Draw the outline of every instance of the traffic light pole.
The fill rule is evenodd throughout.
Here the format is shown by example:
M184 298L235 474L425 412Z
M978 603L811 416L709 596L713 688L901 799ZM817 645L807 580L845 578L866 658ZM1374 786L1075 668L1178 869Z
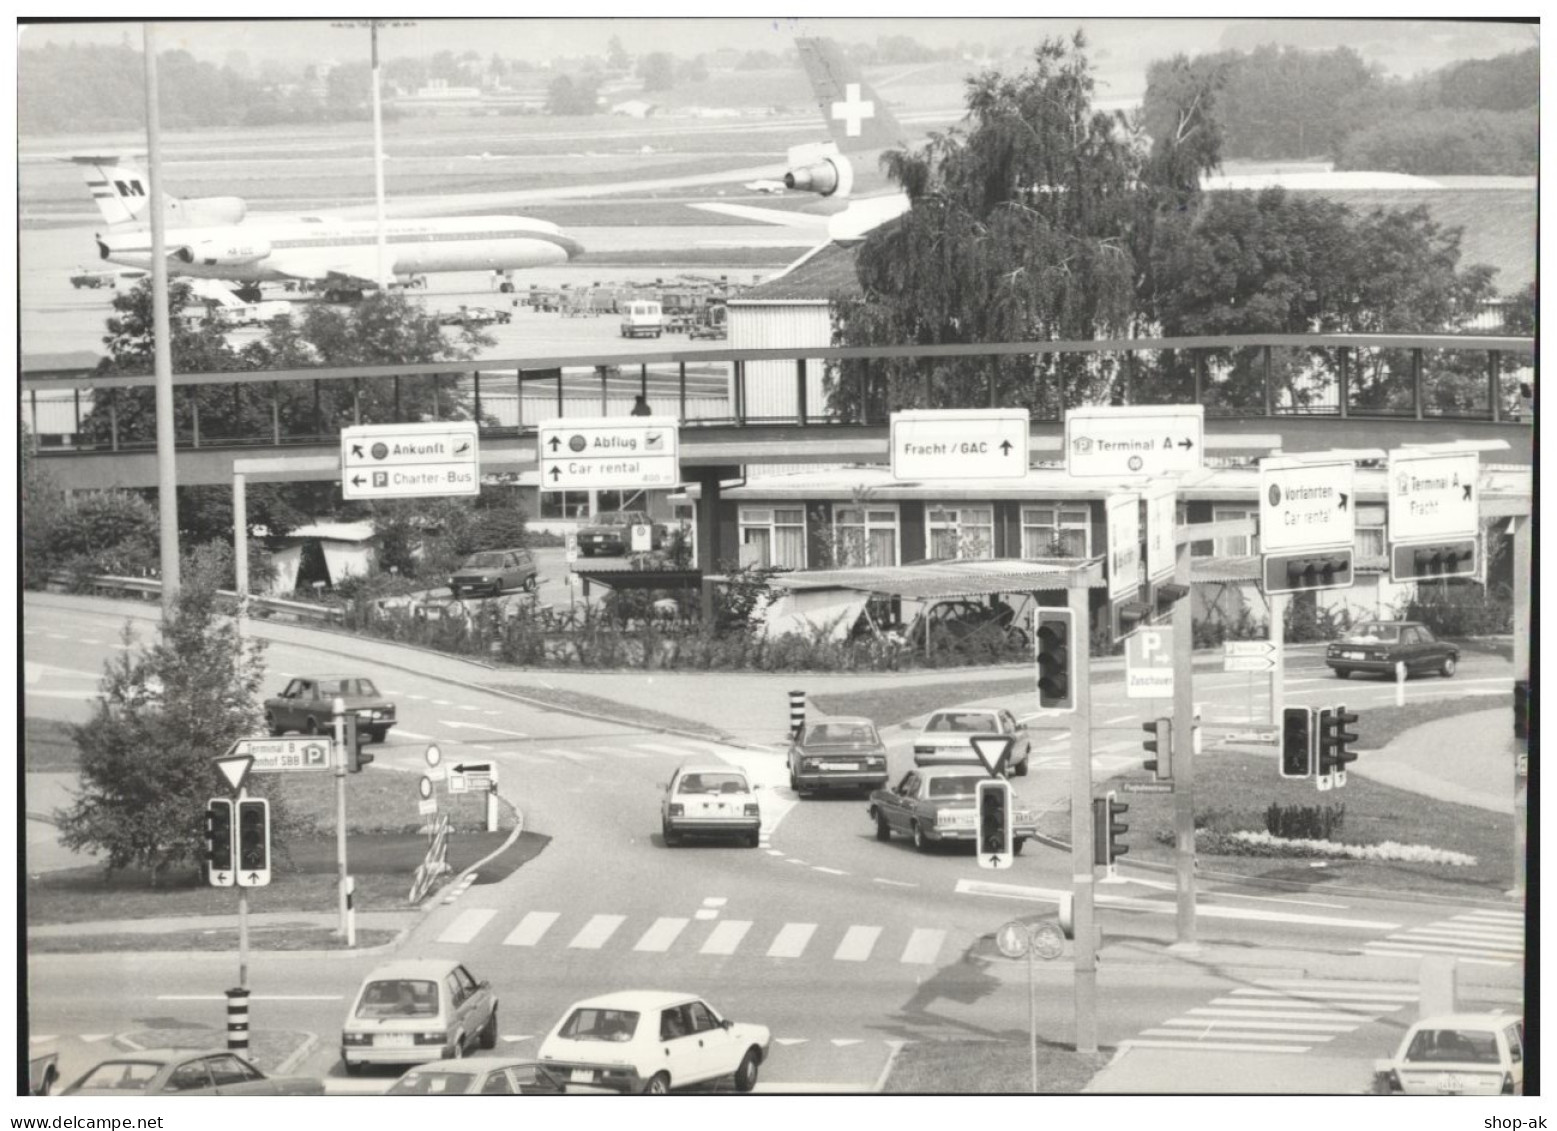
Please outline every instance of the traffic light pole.
M238 901L239 988L247 990L248 984L248 888L241 883L237 885ZM238 828L236 814L241 812L241 804L247 797L246 787L240 786L234 812L234 829ZM241 860L235 858L233 862L236 867L241 865Z
M337 842L339 933L343 939L349 935L348 916L347 850L346 835L346 785L348 752L345 735L345 706L343 698L335 698L332 704L334 735L336 794L336 838Z
M1174 602L1172 618L1174 633L1173 751L1172 764L1175 809L1176 935L1175 951L1195 953L1200 949L1196 939L1195 839L1194 816L1194 710L1192 650L1193 646L1192 595ZM1175 540L1174 582L1189 592L1191 588L1190 542Z
M1269 596L1270 618L1268 638L1271 645L1273 666L1270 675L1270 726L1281 728L1285 708L1284 695L1285 664L1284 657L1285 647L1284 643L1285 621L1288 598L1284 593Z
M1071 817L1073 905L1075 1025L1075 1045L1077 1053L1095 1053L1098 1048L1096 964L1097 933L1095 927L1090 712L1090 652L1091 624L1088 587L1072 584L1067 587L1068 605L1073 617L1074 631L1070 646L1076 655L1075 708L1071 728Z
M1514 681L1525 681L1527 688L1530 680L1531 574L1532 547L1531 517L1515 515L1513 519L1513 594L1514 600L1513 635ZM1525 897L1529 778L1519 776L1516 768L1515 785L1513 895L1521 900ZM1538 724L1538 719L1526 719L1526 738L1514 738L1515 757L1527 756L1531 745L1528 736ZM1539 708L1535 688L1530 689L1527 701Z

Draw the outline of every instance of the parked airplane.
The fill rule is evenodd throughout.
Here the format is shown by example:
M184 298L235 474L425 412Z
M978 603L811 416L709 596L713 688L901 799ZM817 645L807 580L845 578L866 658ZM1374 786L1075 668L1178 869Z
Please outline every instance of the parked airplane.
M242 284L239 296L257 299L259 282L301 280L321 285L336 298L374 286L378 260L376 222L330 220L319 217L247 219L245 203L235 196L184 201L165 196L169 226L164 236L170 273ZM387 270L398 279L455 271L510 271L567 262L583 253L583 247L550 222L511 216L478 216L457 218L386 221ZM109 229L96 237L102 260L148 270L151 264L151 231L138 224L147 206L146 180L138 171L109 158L75 158L85 167L87 183Z

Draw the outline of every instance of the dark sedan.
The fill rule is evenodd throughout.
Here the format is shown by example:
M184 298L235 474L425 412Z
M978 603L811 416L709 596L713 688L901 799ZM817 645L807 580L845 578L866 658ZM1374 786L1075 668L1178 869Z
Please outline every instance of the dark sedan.
M336 698L343 699L346 712L357 714L359 731L374 742L383 742L396 719L396 706L380 693L371 679L355 677L298 677L291 680L281 694L265 700L265 716L268 729L276 737L293 730L308 735L331 734L333 725L333 703Z
M244 1058L227 1051L161 1049L127 1054L102 1062L67 1088L62 1094L87 1096L256 1095L323 1095L322 1081L312 1077L269 1077Z
M1346 678L1353 672L1364 672L1394 677L1398 666L1404 664L1407 674L1436 673L1444 677L1454 676L1460 651L1456 646L1437 639L1425 624L1405 621L1375 621L1360 623L1327 648L1325 662L1339 678Z
M834 717L807 725L792 741L788 754L790 787L802 798L810 792L830 789L849 790L869 790L884 786L888 779L886 749L872 721L861 717Z

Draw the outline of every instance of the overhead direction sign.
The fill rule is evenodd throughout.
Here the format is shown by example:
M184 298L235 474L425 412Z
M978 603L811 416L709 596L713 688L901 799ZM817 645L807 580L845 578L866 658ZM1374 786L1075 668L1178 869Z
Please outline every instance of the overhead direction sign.
M1177 487L1171 480L1155 485L1144 496L1146 504L1146 525L1145 529L1146 557L1145 573L1148 583L1154 583L1174 573L1176 561L1175 528L1177 517Z
M1173 648L1174 633L1171 625L1142 627L1125 638L1126 698L1171 698L1174 692Z
M542 490L631 489L677 486L680 481L679 448L679 424L675 418L646 416L622 418L559 418L538 426L540 485Z
M1350 459L1331 462L1286 461L1277 456L1260 460L1260 550L1265 555L1287 552L1353 546L1355 509L1353 484L1355 465Z
M1479 525L1478 457L1475 452L1439 453L1402 449L1389 451L1387 531L1391 543L1439 539L1476 537Z
M260 773L327 771L332 769L330 740L323 737L309 737L292 739L276 738L265 736L237 740L225 758L230 759L246 755L253 761L249 772Z
M478 424L474 421L351 426L341 430L342 491L345 499L366 499L478 495L480 490Z
M1204 437L1204 407L1199 405L1162 405L1158 406L1086 406L1068 409L1065 420L1066 469L1071 476L1121 478L1183 474L1198 471L1203 467Z
M890 443L892 476L895 480L1024 478L1029 468L1029 412L1025 409L961 409L953 410L906 410L891 414Z
M1111 599L1138 595L1142 582L1142 567L1140 547L1139 496L1132 493L1110 495L1106 504L1109 595Z

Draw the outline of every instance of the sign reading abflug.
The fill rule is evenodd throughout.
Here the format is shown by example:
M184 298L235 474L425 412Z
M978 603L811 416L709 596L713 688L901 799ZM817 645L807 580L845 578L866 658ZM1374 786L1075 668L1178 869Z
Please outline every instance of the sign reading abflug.
M1354 462L1307 463L1268 458L1260 460L1260 551L1265 554L1335 547L1351 547L1354 541Z
M680 482L678 422L674 418L637 417L629 418L560 418L539 426L540 485L542 490L627 489L676 486Z
M908 410L892 413L890 448L893 479L904 481L941 478L961 479L1024 478L1029 466L1029 412L1024 409L968 409L964 410Z

